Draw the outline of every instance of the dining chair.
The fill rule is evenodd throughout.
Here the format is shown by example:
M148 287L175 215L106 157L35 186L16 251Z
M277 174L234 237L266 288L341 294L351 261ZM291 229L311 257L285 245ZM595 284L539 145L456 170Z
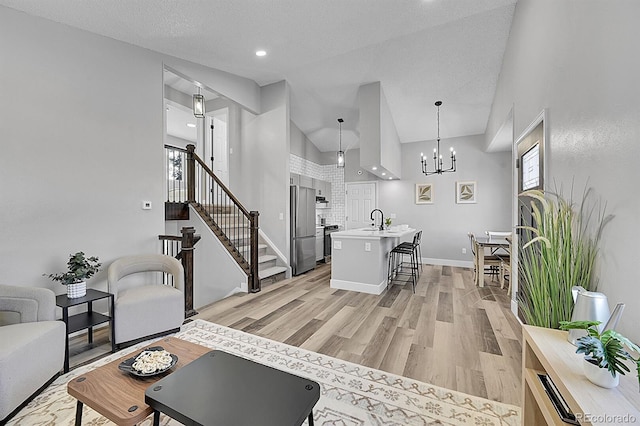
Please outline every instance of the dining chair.
M484 279L484 274L490 274L493 281L500 273L500 266L502 261L499 256L493 255L495 254L488 255L484 253L484 249L479 246L473 233L469 231L468 236L470 240L471 248L474 259L474 273L476 285L479 285L481 279ZM484 256L484 270L482 276L478 268L478 256L482 256Z

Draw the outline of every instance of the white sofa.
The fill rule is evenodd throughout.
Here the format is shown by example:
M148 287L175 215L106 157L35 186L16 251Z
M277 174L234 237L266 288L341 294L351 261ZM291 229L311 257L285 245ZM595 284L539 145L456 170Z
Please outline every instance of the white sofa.
M0 285L0 348L0 424L4 424L16 411L53 380L60 372L63 367L65 351L65 338L66 328L64 322L55 320L55 295L51 290L43 288L23 287Z

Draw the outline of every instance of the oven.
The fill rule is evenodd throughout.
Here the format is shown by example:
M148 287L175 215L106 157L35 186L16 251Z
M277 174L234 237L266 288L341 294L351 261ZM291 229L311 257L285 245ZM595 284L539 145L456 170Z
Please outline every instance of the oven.
M331 238L330 234L338 231L338 225L326 225L324 228L324 256L330 256L331 254Z

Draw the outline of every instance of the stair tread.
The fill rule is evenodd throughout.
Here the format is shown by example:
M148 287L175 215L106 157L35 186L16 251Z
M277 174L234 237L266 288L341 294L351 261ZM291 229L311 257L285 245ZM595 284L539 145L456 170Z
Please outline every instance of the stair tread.
M246 245L242 245L244 246L238 246L237 249L242 252L242 251L249 250L250 247ZM267 246L266 244L258 244L258 250L264 249L268 247Z
M268 262L272 260L276 260L277 258L277 256L273 255L263 255L258 257L258 264Z
M268 278L269 277L286 271L287 269L286 267L282 266L276 266L274 267L269 268L259 271L258 274L260 279Z

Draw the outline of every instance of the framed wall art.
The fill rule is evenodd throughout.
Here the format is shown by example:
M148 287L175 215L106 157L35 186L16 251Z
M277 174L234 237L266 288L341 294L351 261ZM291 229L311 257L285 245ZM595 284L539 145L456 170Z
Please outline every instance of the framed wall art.
M456 183L456 203L460 204L471 203L476 203L477 197L477 183L474 181L461 181Z
M415 184L415 204L433 204L433 184L430 183L426 184Z

